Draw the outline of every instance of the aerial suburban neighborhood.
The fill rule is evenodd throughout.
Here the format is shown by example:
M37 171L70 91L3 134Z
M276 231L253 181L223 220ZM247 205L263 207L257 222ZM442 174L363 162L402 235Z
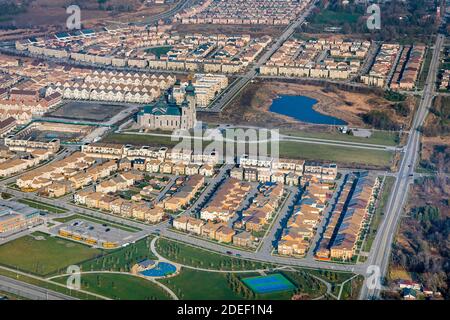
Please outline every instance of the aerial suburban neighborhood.
M231 315L271 315L277 300L359 300L446 300L450 299L449 275L450 163L450 11L446 0L404 0L380 1L346 0L111 0L93 1L33 0L24 1L0 0L0 300L243 300L256 302L257 309L237 309ZM178 304L174 314L212 317L217 310Z

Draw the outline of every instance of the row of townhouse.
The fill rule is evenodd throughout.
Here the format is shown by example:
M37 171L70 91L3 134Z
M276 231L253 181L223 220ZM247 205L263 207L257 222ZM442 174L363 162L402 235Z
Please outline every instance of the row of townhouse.
M173 162L169 160L165 161L155 159L147 161L143 158L142 160L145 164L146 171L153 173L173 174L178 175L189 175L187 176L195 175L199 175L209 177L213 176L215 171L213 166L207 164L199 165L194 163L186 164L179 162Z
M29 155L30 156L20 158L14 157L8 159L0 163L0 176L5 177L20 173L39 164L40 163L49 159L54 153L48 150L37 149L39 150L32 150Z
M157 26L121 25L116 24L92 29L84 29L74 32L60 32L50 35L40 36L16 41L15 45L17 50L25 50L32 46L36 46L49 49L57 49L82 48L92 46L101 43L108 43L112 47L119 48L121 42L124 42L128 39L136 37L152 36L156 37L167 38L170 30L172 26L161 23Z
M281 184L264 184L258 188L258 192L249 207L242 212L242 219L239 224L249 232L260 232L273 218L281 203L284 193L284 186Z
M107 84L119 84L123 85L146 86L158 86L162 89L166 89L176 81L176 77L172 75L168 75L151 73L128 72L112 71L100 71L96 70L85 76L84 80L86 83Z
M313 178L307 185L305 193L299 203L294 208L293 213L290 217L285 228L282 233L277 249L280 255L295 256L305 256L310 246L322 217L324 211L332 194L331 188L329 184L323 183Z
M348 63L339 63L333 66L331 64L327 65L322 65L314 67L308 66L282 66L266 65L261 67L260 70L262 75L273 76L300 77L320 78L339 79L348 79L351 75L357 73L360 63L358 62L353 61Z
M311 1L259 0L244 1L234 0L227 1L215 1L198 4L195 9L187 10L176 17L183 23L229 24L244 24L287 25L301 13Z
M26 190L39 190L39 192L50 197L59 197L97 181L110 175L118 169L117 163L112 160L93 166L96 160L80 152L76 152L61 160L56 161L50 164L28 172L17 179L16 183L19 188Z
M261 67L260 71L262 75L278 76L305 77L322 78L345 79L349 78L351 74L356 74L368 53L371 43L368 41L362 41L354 42L335 39L330 40L326 39L310 40L306 41L293 39L285 42L271 57L265 65Z
M49 86L46 91L46 97L56 94L61 95L64 99L111 101L117 102L140 103L148 103L159 97L162 91L167 89L173 85L176 81L175 77L168 75L145 75L141 73L125 73L110 71L111 72L101 71L95 71L90 74L63 82L59 81Z
M52 139L48 141L31 140L23 136L27 131L31 129L32 125L31 127L26 129L17 135L12 135L8 136L4 139L4 143L11 151L22 152L29 152L33 150L47 150L53 153L59 152L60 146L60 139Z
M4 138L4 137L9 135L11 132L15 130L18 124L17 120L14 118L9 116L5 118L4 119L0 118L0 138Z
M142 180L143 174L138 171L129 171L123 172L118 174L117 176L110 179L104 180L95 186L95 191L98 192L107 194L110 193L115 193L119 191L124 191L135 184L138 181Z
M105 65L109 65L121 67L130 67L144 69L164 70L183 71L190 71L194 72L199 71L203 68L205 72L213 72L234 73L238 72L245 66L242 62L230 61L219 63L210 63L206 66L203 65L207 63L201 58L191 58L179 56L178 59L174 58L170 60L165 60L154 57L150 57L147 59L124 59L114 58L110 56L103 56L88 54L73 53L69 55L67 52L60 50L52 50L55 52L65 53L65 58L70 58L76 61ZM49 56L60 56L56 54L49 54L45 48L30 46L29 49L31 53ZM258 53L262 51L262 47Z
M65 158L51 163L42 167L33 170L19 177L16 181L17 187L24 189L39 189L49 185L54 181L61 178L76 176L79 172L88 168L94 164L95 160L79 152L75 152Z
M270 169L262 168L244 168L240 167L238 168L233 168L230 173L231 177L241 180L245 180L247 181L254 182L258 181L264 183L269 182L289 185L292 186L300 185L301 175L294 172L290 172L286 173L281 171L275 171Z
M66 88L54 86L50 86L45 93L50 95L56 93L61 94L64 99L77 100L106 101L115 102L136 103L141 104L150 103L160 96L160 89L154 87L144 89L148 92L135 92L131 89L127 87L123 88L108 90L110 89L93 89L71 88Z
M236 18L222 18L202 17L184 18L180 20L182 24L221 24L244 25L285 25L290 23L290 19L286 18L281 19L267 18L244 19Z
M227 178L220 186L213 195L211 200L207 204L201 211L200 214L201 219L206 220L227 222L234 218L238 209L244 202L251 188L251 184L234 178Z
M76 204L83 205L89 208L92 208L107 211L125 218L132 218L149 223L157 223L163 220L164 216L164 210L158 206L151 208L145 201L138 201L136 202L127 200L100 192L82 191L75 194L73 199Z
M227 225L222 222L216 222L208 221L206 222L200 219L193 218L186 215L183 215L173 220L172 224L175 229L193 234L214 240L224 243L231 243L236 233L232 228L227 227Z
M211 166L214 166L218 164L220 159L218 152L213 151L208 153L195 153L189 149L177 148L169 149L165 147L157 148L153 148L148 146L136 147L130 145L126 145L106 143L90 143L82 146L81 151L95 158L118 159L129 158L131 161L139 158L144 158L148 160L154 159L162 161L166 161L174 163L181 163L186 165L193 164L203 164Z
M404 48L399 61L395 70L390 86L391 89L412 90L414 87L417 79L419 75L425 54L426 47L422 45L415 45L407 48Z
M228 87L228 80L227 76L223 75L203 74L195 74L192 83L195 89L196 106L201 107L207 107L212 100L221 92ZM177 104L181 105L185 98L186 94L185 88L190 84L187 82L182 83L178 81L173 88L172 94Z
M252 181L271 182L285 183L286 184L295 185L299 184L298 178L304 175L311 176L325 180L333 180L337 177L338 169L336 164L321 164L316 162L292 159L275 158L267 157L250 157L247 155L242 155L238 160L239 165L241 170L235 170L234 173L243 179ZM249 169L257 169L257 172L251 170ZM246 171L249 172L246 176Z
M186 71L197 72L202 70L207 73L221 73L230 74L237 73L241 71L245 68L244 64L238 61L223 61L225 62L209 60L197 61L169 60L171 61L156 59L150 60L149 58L148 62L148 66L150 69L161 70Z
M271 41L270 37L266 36L252 41L249 35L235 36L229 36L221 34L208 35L196 34L181 36L175 33L155 32L136 30L125 34L125 36L116 36L84 38L78 39L70 36L64 41L54 39L25 43L15 43L18 50L27 50L34 54L43 55L90 63L120 67L127 67L191 71L200 71L203 67L205 72L217 72L217 68L220 68L219 72L230 73L238 72L250 62L254 60ZM155 55L152 50L142 51L145 48L170 47L169 53L165 54ZM207 57L211 54L219 59L211 59L211 66L202 66L208 62ZM211 53L217 48L217 52ZM235 54L231 54L234 50Z
M375 86L379 87L383 87L387 85L388 77L396 61L398 55L401 51L401 46L398 44L387 44L382 44L373 64L369 70L368 74L361 76L361 81L367 85Z
M201 175L196 174L188 177L186 181L177 190L173 195L163 200L162 205L164 209L172 212L176 212L187 207L195 198L196 196L201 190L205 183L205 177Z
M9 97L0 99L0 120L3 120L9 117L13 117L20 124L25 124L29 122L33 116L40 116L47 112L52 108L56 107L62 100L62 95L58 93L54 93L50 94L43 98L38 98L33 100L29 100L25 99L15 98L13 91L11 91Z
M319 247L316 253L316 257L324 259L332 259L349 260L354 257L357 247L357 243L360 239L364 224L368 221L369 215L373 209L376 191L379 186L379 179L373 177L363 172L360 176L355 176L351 175L347 180L345 185L343 186L339 197L332 213Z

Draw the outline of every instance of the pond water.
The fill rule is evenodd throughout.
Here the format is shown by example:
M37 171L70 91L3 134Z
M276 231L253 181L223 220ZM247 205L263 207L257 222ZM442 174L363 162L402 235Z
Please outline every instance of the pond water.
M320 124L335 125L346 125L347 123L340 119L330 116L321 113L314 110L313 107L318 101L312 98L303 96L282 95L275 99L274 99L269 111L280 114L288 116L300 121L308 123Z
M145 276L154 277L161 277L169 275L175 272L176 272L176 267L173 265L169 263L165 262L159 262L155 267L141 272L140 273Z

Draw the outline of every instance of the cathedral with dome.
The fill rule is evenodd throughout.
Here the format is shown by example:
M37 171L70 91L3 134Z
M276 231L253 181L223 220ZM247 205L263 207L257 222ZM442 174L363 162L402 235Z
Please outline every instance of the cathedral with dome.
M137 114L137 122L140 127L144 129L155 130L165 130L188 129L194 128L196 121L196 99L194 86L190 83L185 89L185 99L179 104L177 103L171 91L166 92L160 99L153 103L144 107L142 111Z

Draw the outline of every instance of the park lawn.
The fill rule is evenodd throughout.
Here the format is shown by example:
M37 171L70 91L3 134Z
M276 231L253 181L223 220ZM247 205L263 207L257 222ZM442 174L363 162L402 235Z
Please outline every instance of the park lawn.
M222 270L254 270L264 268L271 268L273 265L241 259L225 255L202 249L178 242L169 240L164 238L158 238L156 245L156 249L159 254L171 261L176 262L190 266L207 269Z
M146 259L152 259L156 261L157 257L153 255L150 249L150 243L153 237L151 236L140 240L135 243L113 251L105 255L85 262L81 266L82 271L117 271L126 272L130 271L132 266L136 263Z
M179 141L172 141L171 137L159 136L146 135L134 134L124 134L112 133L103 138L102 142L108 143L127 144L137 145L156 146L165 146L169 147L174 146L180 142L181 142L181 138Z
M19 280L26 283L31 284L50 290L64 294L70 296L83 300L96 300L101 299L97 297L83 292L79 292L74 290L71 290L65 286L61 286L57 284L50 282L38 279L14 272L0 268L0 275Z
M59 218L54 218L53 220L58 222L65 223L72 220L81 219L93 222L95 223L106 224L109 226L126 231L131 232L136 232L141 231L141 229L116 223L110 222L109 221L80 214L75 214L67 217Z
M279 153L280 157L287 158L336 162L348 165L364 165L382 167L389 167L392 161L393 153L388 151L380 150L359 149L357 148L332 146L288 141L281 141L279 147Z
M60 213L64 213L68 211L66 209L51 205L35 200L25 199L19 199L18 202L25 204L33 208L42 210L57 214Z
M207 299L216 300L232 300L243 299L243 297L236 293L229 287L227 282L226 273L209 272L190 269L182 268L180 274L174 277L158 280L159 281L167 286L181 299L190 300L203 300Z
M308 270L308 272L317 276L323 279L331 284L339 284L349 279L355 275L355 274L349 272L345 272L333 271L322 269L317 269L313 270Z
M44 276L60 272L65 272L66 268L71 265L78 264L84 261L92 259L102 254L101 250L88 247L88 246L57 237L51 237L50 235L40 232L35 232L29 235L19 238L0 246L0 264L4 265L8 267L38 275ZM37 236L45 238L44 240L35 240Z
M369 144L390 146L394 146L398 145L399 141L399 136L397 132L375 131L369 138L359 137L351 135L334 132L312 132L298 131L286 130L279 133L291 136L309 138L321 139L332 140L336 140L344 142L351 142Z
M135 276L124 274L112 274L81 274L81 289L90 292L116 300L166 300L171 299L168 293L165 292L163 288L148 280ZM66 283L68 277L62 277L53 280L61 283Z
M182 268L180 274L174 277L158 280L171 288L180 299L187 299L198 300L207 299L220 300L224 299L228 300L245 299L243 289L233 290L227 279L227 273L211 272ZM300 272L282 272L297 288L297 292L309 294L312 298L321 296L326 293L326 289L325 285L304 273ZM295 291L288 291L277 292L262 294L254 294L246 299L267 300L290 300ZM237 273L238 278L241 279L261 275L257 273ZM251 291L244 283L240 280L243 287L247 287L247 291Z
M379 225L380 225L385 213L386 206L394 184L395 182L395 177L386 176L385 180L379 200L378 205L372 218L362 250L365 252L369 252L378 230Z
M359 293L363 284L364 284L364 277L361 275L359 275L353 279L352 280L345 283L343 287L340 299L343 300L357 300L358 298Z
M294 272L290 271L286 271L280 272L285 276L297 287L297 292L303 294L307 294L311 298L316 298L326 294L327 289L324 283L323 283L309 275L307 271L303 271Z

